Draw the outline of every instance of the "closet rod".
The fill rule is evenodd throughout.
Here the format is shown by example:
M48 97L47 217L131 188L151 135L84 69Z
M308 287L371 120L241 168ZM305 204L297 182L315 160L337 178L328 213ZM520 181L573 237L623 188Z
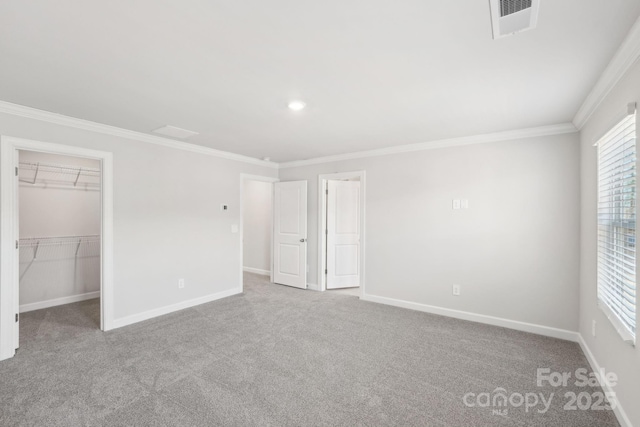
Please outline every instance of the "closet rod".
M83 235L81 236L68 236L46 237L32 237L20 239L19 244L20 247L30 247L35 246L37 251L38 246L50 246L72 244L78 245L84 243L100 243L100 235Z
M73 235L51 236L47 236L23 237L19 239L30 240L37 239L41 240L50 239L63 239L78 238L82 238L99 237L101 236L97 234L94 234L90 235Z
M35 163L31 162L19 162L19 168L26 170L35 170L37 175L38 171L68 174L76 176L79 172L84 175L100 177L101 173L100 169L76 166L71 166L49 163L45 163L39 162Z

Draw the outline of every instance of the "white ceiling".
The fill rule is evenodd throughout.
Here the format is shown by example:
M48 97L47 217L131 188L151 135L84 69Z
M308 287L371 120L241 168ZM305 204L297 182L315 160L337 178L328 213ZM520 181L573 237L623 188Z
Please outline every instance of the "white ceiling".
M2 100L145 133L167 124L199 132L187 142L258 158L266 156L277 162L296 160L471 135L570 122L640 13L640 0L542 0L537 29L499 40L492 40L488 0L433 1L329 0L310 2L303 0L133 0L3 0L0 5L0 100ZM286 108L290 99L302 99L308 106L302 113L293 113Z

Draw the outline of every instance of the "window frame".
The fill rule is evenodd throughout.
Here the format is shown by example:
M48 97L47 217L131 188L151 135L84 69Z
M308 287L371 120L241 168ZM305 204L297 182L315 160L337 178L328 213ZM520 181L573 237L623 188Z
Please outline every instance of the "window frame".
M597 149L596 160L597 187L596 208L596 264L597 269L596 280L596 286L597 302L598 306L612 324L623 340L634 347L636 343L638 317L637 288L637 265L638 261L637 252L635 251L638 232L637 222L638 209L637 205L638 195L638 184L637 180L638 162L639 161L637 140L638 136L638 126L636 114L636 104L634 103L628 105L628 111L623 117L616 121L598 141L594 144ZM605 266L601 261L601 244L600 239L601 225L599 217L600 213L601 194L602 196L600 179L601 171L601 147L605 142L609 142L613 132L631 117L634 119L633 124L635 159L636 165L635 169L636 173L636 180L633 185L634 197L635 202L634 209L634 228L633 232L634 244L634 276L635 308L633 323L635 331L630 329L615 308L602 295L601 289L606 286L601 284L601 269ZM616 226L611 225L612 228Z

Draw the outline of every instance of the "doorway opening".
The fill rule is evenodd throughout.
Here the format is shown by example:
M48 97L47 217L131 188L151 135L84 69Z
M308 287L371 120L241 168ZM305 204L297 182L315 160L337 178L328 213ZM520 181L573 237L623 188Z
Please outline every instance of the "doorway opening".
M347 294L360 296L364 295L365 237L365 171L328 174L319 175L319 217L318 280L321 291L332 290Z
M245 273L256 274L269 277L269 281L273 282L273 255L272 251L273 233L273 208L274 184L279 179L252 175L241 174L241 267L240 278L243 291L245 284Z
M0 164L0 196L2 201L0 261L0 360L13 357L20 344L20 314L25 312L24 319L41 317L36 310L47 310L45 318L51 319L54 313L66 313L59 326L78 321L78 326L109 330L113 322L112 281L112 235L113 225L112 190L112 154L74 147L2 136ZM56 328L55 318L49 326ZM71 303L76 305L56 308Z
M88 301L82 305L77 304L63 312L54 310L47 311L47 323L54 328L60 323L99 329L100 325L100 306L101 178L101 165L100 160L23 150L18 150L19 288L18 297L20 314L83 301ZM24 335L24 329L17 336Z

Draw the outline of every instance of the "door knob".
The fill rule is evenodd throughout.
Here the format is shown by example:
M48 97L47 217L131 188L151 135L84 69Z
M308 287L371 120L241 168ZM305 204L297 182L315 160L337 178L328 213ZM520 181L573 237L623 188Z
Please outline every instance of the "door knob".
M306 239L304 238L299 240L301 241L299 242L304 242L302 243L306 242Z

